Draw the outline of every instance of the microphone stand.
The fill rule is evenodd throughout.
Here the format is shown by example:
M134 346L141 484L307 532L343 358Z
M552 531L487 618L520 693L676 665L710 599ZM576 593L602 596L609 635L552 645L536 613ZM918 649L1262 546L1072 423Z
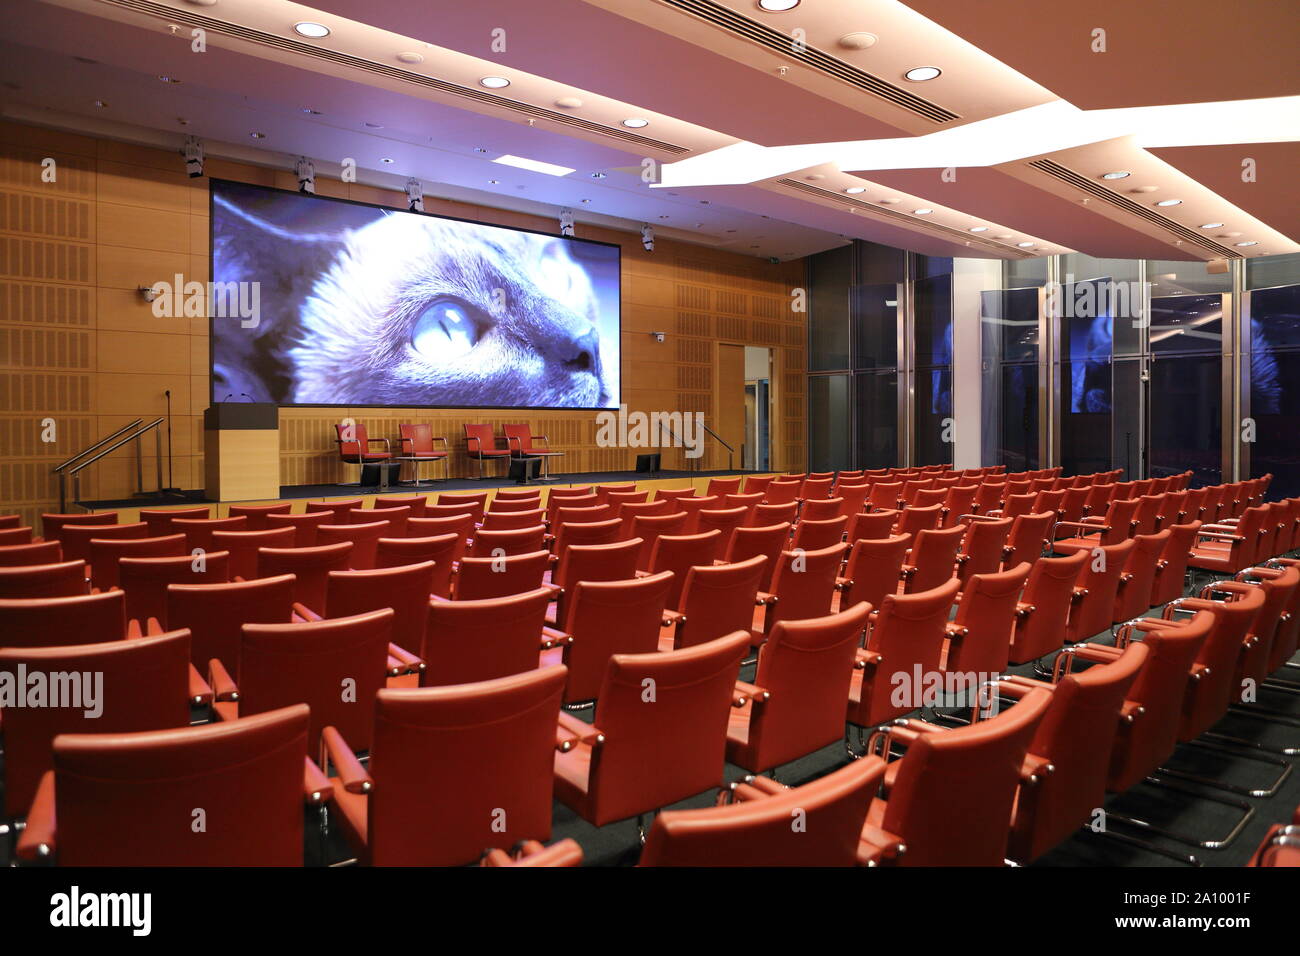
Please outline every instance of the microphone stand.
M167 410L166 416L167 420L167 454L168 486L160 490L163 497L185 497L178 488L174 487L172 427L171 392L168 388L164 393L166 398Z

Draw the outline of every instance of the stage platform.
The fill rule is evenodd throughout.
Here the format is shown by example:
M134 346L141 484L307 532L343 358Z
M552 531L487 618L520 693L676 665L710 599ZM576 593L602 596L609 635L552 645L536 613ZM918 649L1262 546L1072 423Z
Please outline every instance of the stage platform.
M183 491L169 498L137 497L126 499L79 502L80 507L88 511L116 510L122 513L121 521L132 521L137 510L193 507L199 505L212 505L214 517L224 517L230 504L267 504L279 501L302 501L360 497L366 500L381 495L396 496L420 494L434 498L443 492L489 491L535 487L540 491L544 502L549 488L634 482L638 490L662 487L682 488L691 485L702 495L710 478L719 477L763 476L775 473L768 471L754 472L731 470L712 471L659 471L653 477L637 472L611 472L552 475L548 481L534 481L524 485L504 477L479 480L454 478L443 481L423 481L419 487L409 483L394 485L384 492L376 487L332 484L283 486L277 499L216 502L205 497L202 490Z

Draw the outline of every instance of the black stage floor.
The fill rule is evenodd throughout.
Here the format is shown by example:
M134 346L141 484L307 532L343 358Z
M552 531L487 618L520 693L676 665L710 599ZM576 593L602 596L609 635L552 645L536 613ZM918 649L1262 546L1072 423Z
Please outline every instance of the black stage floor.
M280 487L279 499L325 498L354 495L430 493L520 487L519 483L504 477L491 477L481 480L454 478L443 481L422 481L418 487L409 483L393 485L383 492L376 486L362 486L343 484L318 484ZM771 471L749 472L736 470L659 471L652 474L632 471L566 474L555 474L545 481L533 481L528 484L538 487L563 487L585 484L738 476L750 474L771 474ZM187 504L216 503L204 496L203 489L181 491L169 497L143 495L126 499L88 501L80 502L81 506L91 510L118 508L177 506Z

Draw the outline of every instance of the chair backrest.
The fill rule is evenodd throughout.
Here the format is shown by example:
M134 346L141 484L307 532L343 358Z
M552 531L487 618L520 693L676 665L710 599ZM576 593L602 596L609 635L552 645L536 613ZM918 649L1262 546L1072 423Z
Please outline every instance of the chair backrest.
M481 530L503 530L532 527L545 524L545 513L544 509L527 507L518 510L490 511L486 512L481 526ZM532 502L520 502L520 504L528 505Z
M638 570L649 570L656 540L662 535L682 535L691 533L688 529L688 515L680 513L660 515L638 515L633 518L632 535L641 539L642 543L638 559Z
M780 552L790 546L790 535L791 527L788 521L764 526L752 527L741 527L734 530L726 546L724 557L727 562L740 562L756 555L764 556L767 560L760 584L762 590L768 590Z
M536 487L527 487L523 488L501 488L496 490L490 503L497 504L506 501L516 501L534 499L540 499L541 493L540 489Z
M488 845L513 845L525 839L547 840L551 831L555 729L565 678L565 668L553 667L482 682L414 690L381 690L376 698L372 764L376 787L368 798L365 862L374 865L448 866L474 862ZM431 804L430 774L455 784L438 788Z
M355 570L371 569L375 567L378 539L382 537L399 537L391 529L391 523L385 520L353 524L328 524L320 526L317 530L317 542L320 547L340 543L351 543L353 547L349 553L348 567Z
M267 505L230 505L228 511L229 517L246 517L245 530L250 531L256 531L265 530L271 527L267 520L268 516L274 514L290 514L293 506L290 501Z
M531 449L534 445L529 424L503 424L503 433L507 440L508 445L515 451Z
M1051 538L1056 516L1054 512L1022 514L1015 518L1008 537L1008 551L1004 559L1004 567L1014 567L1023 562L1033 563L1041 557Z
M422 517L428 504L428 498L424 495L413 495L385 496L381 495L374 499L373 506L376 510L394 507L406 507L410 509L410 517Z
M894 510L899 508L899 502L902 497L904 482L899 481L895 482L877 482L872 485L866 502L875 510Z
M1012 859L1028 863L1076 832L1082 824L1091 822L1094 810L1103 805L1109 763L1125 698L1149 652L1143 642L1131 642L1119 658L1110 663L1063 675L1053 689L1051 703L1029 746L1029 753L1050 763L1053 771L1039 776L1034 785L1021 788L1009 848Z
M616 515L620 514L620 507L625 504L640 504L648 502L650 493L649 489L639 491L633 489L625 491L610 490L605 492L603 501L613 507Z
M796 503L802 486L802 480L788 481L777 479L769 483L765 489L765 502L770 505L774 505L790 503Z
M583 498L584 504L579 506L558 505L550 516L552 530L556 532L561 525L568 523L588 523L617 517L616 509L608 504L590 504Z
M406 506L391 506L383 508L362 509L358 508L350 510L346 523L353 524L359 524L385 520L389 522L389 530L386 536L395 537L405 537L407 523L412 515L411 509Z
M252 531L217 531L212 534L212 549L227 551L230 555L230 577L250 580L258 576L258 552L260 548L293 548L297 532L289 526Z
M1134 539L1134 546L1128 557L1120 580L1112 617L1112 623L1119 623L1142 615L1152 606L1150 602L1159 560L1172 533L1167 529L1158 533L1137 535Z
M501 597L532 591L542 587L546 571L550 568L550 553L540 549L536 551L499 557L469 557L461 560L456 576L454 594L455 600L478 600Z
M854 866L868 807L883 778L886 764L879 757L861 759L801 786L785 789L769 796L699 809L666 811L656 816L641 854L639 866ZM759 797L762 793L746 783L737 784ZM805 826L792 827L792 819L802 820Z
M485 530L480 528L475 533L469 556L478 558L506 556L531 553L543 549L546 535L545 526L538 524L531 527L499 530Z
M232 676L237 673L243 625L251 623L288 623L293 619L294 576L285 574L250 581L208 584L172 584L167 586L165 626L172 629L185 628L191 632L191 656L193 664L200 674L209 675L211 659L218 659Z
M835 494L840 501L839 514L845 517L850 518L864 509L867 495L870 489L870 485L865 483L859 484L846 484L842 481L836 485Z
M696 496L693 485L691 486L676 488L670 488L656 487L654 490L654 500L665 500L674 502L684 498L691 498Z
M209 506L167 509L140 509L138 520L146 523L149 528L149 536L159 536L174 533L171 523L173 519L207 519L211 517L211 511Z
M151 557L178 556L188 553L185 536L181 533L157 537L126 539L90 539L90 562L91 584L94 589L104 590L118 585L118 560L124 557Z
M246 530L247 519L241 515L233 518L216 519L206 518L193 519L177 518L172 520L170 526L171 533L182 533L186 536L187 546L190 550L200 549L205 551L212 550L212 534L217 530L234 531Z
M916 491L909 503L921 507L929 507L935 505L944 505L948 497L949 489L945 487L934 487L932 488L922 488Z
M369 452L368 430L366 424L347 422L335 424L337 445L340 455L344 460L354 460Z
M1155 532L1164 506L1164 495L1147 495L1138 497L1138 507L1135 513L1135 519L1137 523L1135 534L1150 534Z
M148 526L144 521L134 523L106 525L64 525L60 531L60 540L65 560L77 560L90 561L90 543L92 539L109 540L136 539L150 537Z
M267 529L292 528L295 532L293 548L315 547L317 543L317 528L334 518L333 511L324 511L299 514L273 513L266 516Z
M902 509L895 527L895 533L913 535L922 530L933 530L938 529L942 518L942 505L937 505L925 507L907 506Z
M843 541L848 519L841 515L823 520L801 519L796 527L792 547L807 550L815 550L837 544Z
M1002 564L1004 549L1007 543L1014 519L1004 518L996 520L975 520L968 525L961 545L958 562L958 578L964 582L973 574L987 574L997 572Z
M1062 646L1067 625L1075 600L1075 587L1082 575L1085 566L1094 560L1091 553L1084 548L1064 557L1040 559L1034 562L1023 592L1022 601L1011 646L1010 660L1018 664L1039 658Z
M440 506L477 506L481 509L485 509L488 501L488 491L478 492L443 492L438 495L436 504ZM481 516L482 510L477 513Z
M793 524L797 517L799 506L798 501L792 500L784 503L764 503L756 506L750 519L750 524L754 526L768 526L779 523L788 523Z
M505 490L501 490L489 501L485 514L485 519L491 514L539 511L544 515L546 510L542 507L540 492L534 492L524 497L503 497Z
M428 619L427 609L430 599L435 565L431 560L421 563L392 568L363 570L342 570L328 572L324 617L334 619L350 617L385 608L390 608L394 611L390 640L411 653L417 653L422 646Z
M4 787L5 815L10 818L25 816L42 774L51 769L52 742L59 734L79 732L112 733L189 726L188 692L190 655L188 631L177 631L143 638L61 646L0 648L0 671L10 686L31 694L29 676L38 673L49 675L48 694L39 704L6 707L3 714L5 736ZM54 675L69 675L76 679L60 680Z
M414 456L429 455L440 449L435 449L431 425L426 423L399 424L398 428L401 454ZM375 506L380 507L377 502Z
M687 515L687 522L681 533L693 533L699 530L698 516L700 511L707 509L715 510L720 509L723 503L723 499L716 496L706 497L683 497L676 500L676 511Z
M364 507L364 499L359 497L330 501L308 501L305 506L305 513L312 513L329 512L334 516L329 523L347 523L349 513L352 509Z
M694 528L690 529L687 533L702 532L715 529L721 531L725 539L729 540L732 531L745 523L748 516L748 508L742 506L738 507L724 508L713 507L698 509Z
M0 599L14 599L64 597L88 594L87 566L81 559L47 564L0 567Z
M856 515L850 520L847 538L849 543L864 539L879 539L891 536L895 525L901 513L896 510L880 510Z
M473 424L467 423L463 425L467 445L467 451L471 456L475 456L482 452L494 451L497 447L497 441L492 424Z
M80 514L65 514L45 513L41 515L43 537L47 540L55 540L62 541L62 528L67 525L74 524L86 525L91 524L100 526L117 524L119 519L119 511L104 511Z
M0 646L15 647L49 647L123 639L126 633L125 594L120 589L92 594L83 594L67 597L16 599L0 599Z
M494 679L537 668L541 634L552 591L540 589L500 598L456 601L431 601L428 609L429 617L423 649L419 656L426 662L426 669L421 675L421 686L442 686Z
M770 475L766 476L760 476L750 475L745 477L743 485L743 489L745 493L752 493L765 492L774 480L775 476Z
M220 551L213 551L201 556L186 555L174 557L124 558L119 561L119 584L126 593L126 610L128 619L139 621L143 625L149 618L164 619L166 614L166 595L168 585L218 583L229 581L229 553Z
M716 530L711 530L689 535L660 535L655 539L647 570L656 574L666 571L672 572L674 576L668 587L666 607L677 608L687 573L691 567L712 565L724 552L726 542L722 533Z
M847 545L840 543L819 550L807 551L786 550L781 553L773 577L772 590L777 602L768 606L765 627L769 632L777 622L823 617L830 613L836 579Z
M742 477L726 478L720 478L716 477L709 480L703 497L715 497L721 500L726 495L739 493L742 481Z
M803 481L799 496L809 501L829 498L835 480L830 477L816 477L810 476Z
M301 866L303 855L303 767L307 752L308 708L297 706L249 718L198 727L130 733L69 734L59 738L53 751L58 862L67 866ZM160 821L192 819L196 806L205 810L206 829L160 826Z
M1001 866L1005 860L1012 807L1019 783L1020 768L1030 742L1051 701L1051 691L1035 689L995 717L965 727L918 735L901 761L882 820L883 829L902 838L907 848L898 863L907 866L947 865ZM953 814L950 797L953 780L962 780L963 805L961 814Z
M634 535L634 521L639 516L660 516L683 513L677 506L675 499L665 498L659 498L654 501L639 503L635 502L618 505L617 516L620 521L620 536L626 538Z
M762 503L764 496L763 492L745 493L734 493L723 496L723 508L728 509L736 507L742 507L746 508L745 523L752 521L755 508Z
M375 693L385 685L394 612L388 607L354 616L297 623L243 625L237 681L239 688L239 714L247 716L305 702L311 709L308 741L311 752L317 754L321 731L327 726L336 727L351 746L361 751L370 749Z
M822 618L780 622L770 629L760 652L754 684L767 693L765 699L751 700L747 740L731 754L731 761L752 771L774 768L806 755L842 738L855 654L862 638L872 607L864 602Z
M565 554L570 547L577 545L611 544L620 540L620 530L621 522L617 519L610 519L605 521L585 523L572 523L561 526L555 538L553 550L559 560L563 561Z
M1038 497L1037 493L1030 493L1024 494L1011 494L1006 497L1001 513L1001 517L1008 517L1012 518L1033 513Z
M673 652L612 656L598 698L594 723L606 734L591 762L591 822L598 826L670 804L722 784L726 735L738 666L750 641L748 632L738 631L720 639ZM646 686L654 686L654 706L645 706Z
M961 521L961 515L972 514L976 496L982 486L975 484L963 484L959 483L948 488L943 504L944 509L942 523L943 527L950 527Z
M868 602L873 609L879 608L885 595L896 592L899 585L902 566L911 541L905 534L876 539L859 539L852 544L844 577L846 582L841 596L841 606L849 607L862 602Z
M1265 593L1262 588L1247 588L1233 600L1225 602L1193 602L1196 608L1207 610L1215 616L1215 622L1197 654L1196 662L1204 667L1189 686L1179 736L1183 740L1193 739L1208 730L1223 717L1241 689L1237 681L1237 669L1243 655L1243 647L1265 602Z
M568 673L564 696L566 704L594 700L600 692L609 661L614 654L649 654L657 651L664 610L674 578L673 571L663 571L645 577L622 581L578 582L567 608L564 631L573 637L573 643L564 647L563 657Z
M380 538L377 543L376 556L376 568L390 568L430 561L435 564L431 593L447 599L451 594L455 555L463 546L462 541L455 533L429 537L393 539L389 538Z
M453 556L453 560L459 560L466 550L469 537L474 532L474 518L470 513L460 512L455 515L409 519L406 531L410 537L428 538L451 534L457 535L458 543Z
M485 512L485 505L481 502L449 503L444 505L441 501L437 504L427 505L425 509L424 520L462 516L469 516L473 525L482 522Z
M966 533L965 525L958 525L949 529L928 529L919 531L913 540L907 566L910 570L905 577L905 591L909 593L929 590L942 584L956 575L956 555Z
M1061 520L1068 522L1081 522L1085 513L1084 509L1092 490L1092 486L1077 486L1066 489L1060 507Z
M609 495L612 493L620 494L631 493L637 493L636 482L631 482L598 484L593 488L599 502L603 504L609 502ZM644 493L648 497L648 490Z
M0 546L0 567L16 567L42 564L59 563L62 559L62 549L58 540L51 540L18 545Z
M999 675L1007 670L1009 648L1015 626L1017 605L1032 567L1026 562L1006 571L973 575L964 583L954 622L956 630L950 639L945 668L949 674L957 672L969 675Z
M722 565L690 567L687 573L678 607L683 617L675 636L675 647L680 648L703 644L739 630L749 631L753 624L756 596L767 568L767 559L760 554L746 559Z
M1106 529L1101 535L1101 544L1106 545L1117 543L1130 537L1136 528L1135 517L1139 502L1136 498L1117 498L1111 500L1103 518L1103 525Z
M328 571L343 570L348 567L348 555L352 547L351 542L341 542L337 544L305 548L260 548L258 554L258 577L263 578L286 574L295 575L294 600L319 614L324 610Z

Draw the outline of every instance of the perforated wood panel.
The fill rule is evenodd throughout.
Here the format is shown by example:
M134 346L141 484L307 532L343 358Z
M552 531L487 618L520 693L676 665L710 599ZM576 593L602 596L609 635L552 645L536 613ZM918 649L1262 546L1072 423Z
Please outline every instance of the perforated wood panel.
M186 178L178 155L9 123L0 123L0 509L33 518L58 502L50 466L137 417L149 419L165 414L164 390L172 391L173 484L194 489L203 483L202 412L209 402L207 320L156 318L136 290L179 273L196 282L208 280L208 180ZM804 315L790 311L791 290L803 282L802 262L774 265L749 257L661 240L653 254L641 249L640 236L579 225L579 236L621 244L623 259L623 400L629 411L703 413L711 426L716 418L717 342L765 346L773 349L773 468L802 468L805 414ZM463 422L526 423L566 457L556 471L604 471L631 468L639 449L598 446L596 413L483 410L285 408L281 415L281 481L286 485L355 480L355 467L341 464L335 450L333 424L346 416L368 425L370 436L396 439L400 422L429 422L453 447L452 475L476 475L478 466L464 456ZM138 490L134 448L124 448L83 473L83 498L124 498ZM554 232L553 220L427 198L428 211ZM211 159L210 176L296 189L293 173ZM402 208L404 195L320 178L319 193ZM154 486L155 445L151 435L140 449L146 491ZM699 467L726 467L727 452L710 439ZM681 449L664 449L664 468L685 467ZM47 157L55 161L55 181L42 180ZM48 419L55 423L54 442L42 441Z

